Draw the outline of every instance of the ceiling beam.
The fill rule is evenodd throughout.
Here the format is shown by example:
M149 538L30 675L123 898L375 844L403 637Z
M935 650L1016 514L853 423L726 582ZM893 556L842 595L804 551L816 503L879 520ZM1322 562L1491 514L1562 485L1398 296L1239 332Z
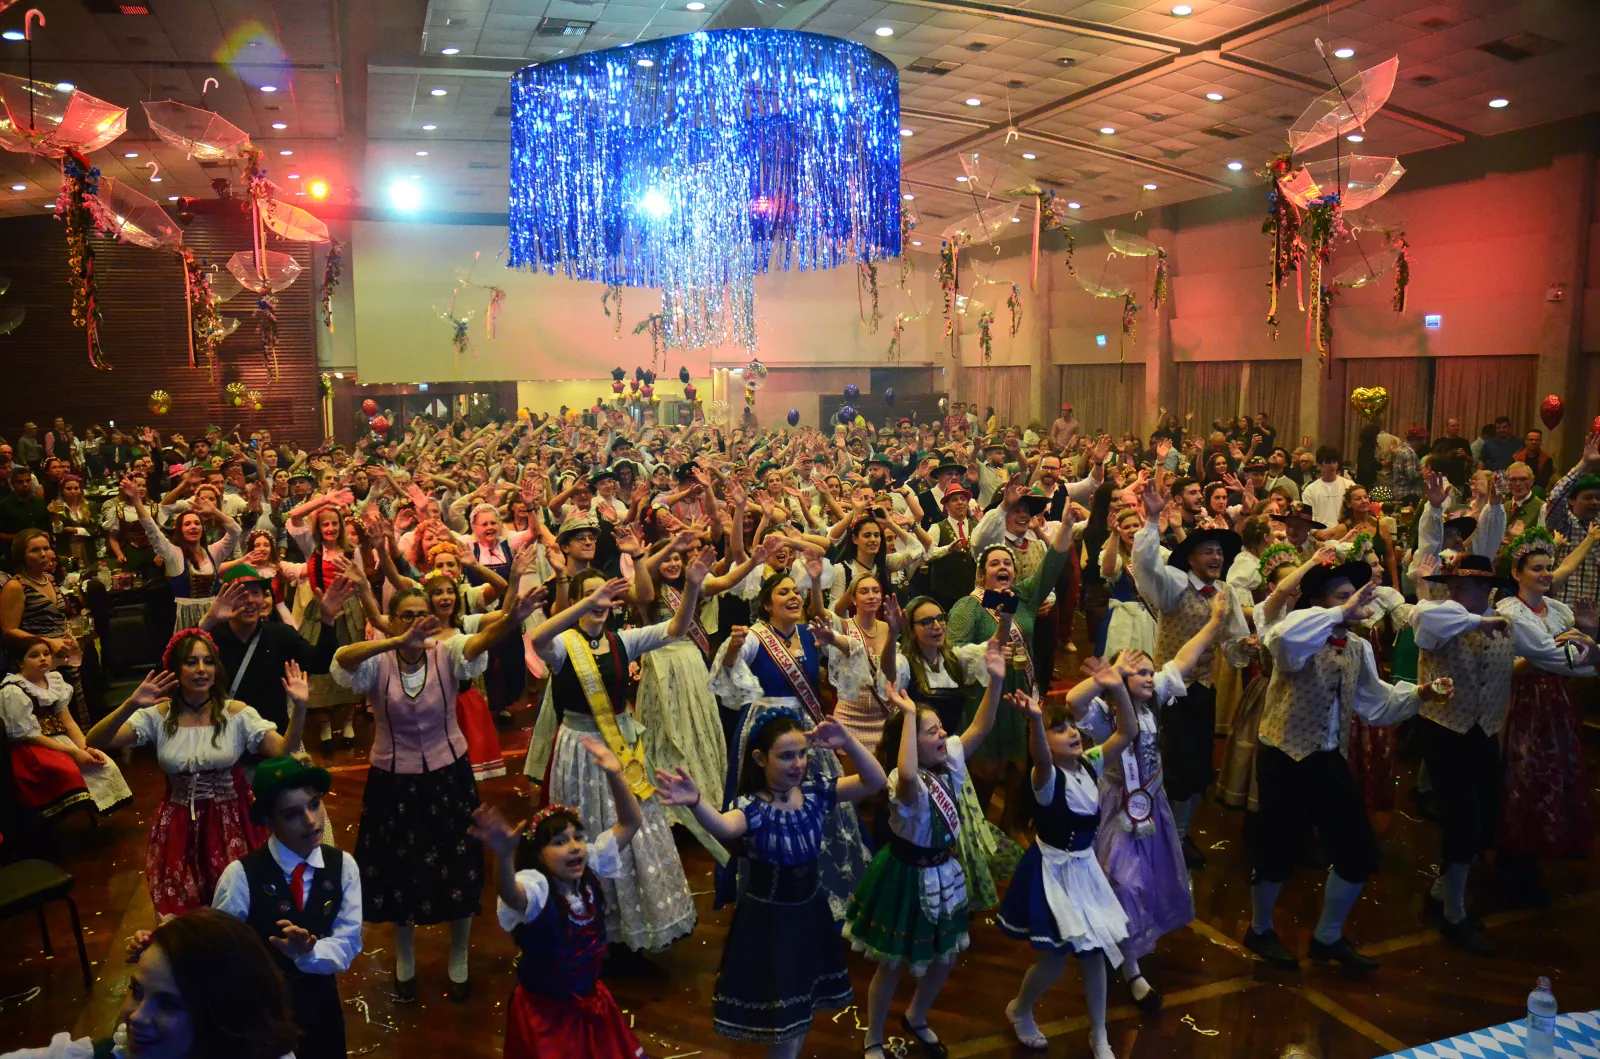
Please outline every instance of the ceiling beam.
M902 107L899 114L903 118L981 129L990 129L990 124L980 119L967 118L944 114L940 112Z
M994 19L1137 46L1172 54L1180 53L1185 47L1182 42L1161 35L1119 28L1091 20L1059 15L1051 15L979 0L895 0L896 5L929 9Z
M1067 149L1129 164L1133 166L1225 191L1234 191L1238 185L1199 174L1172 164L1109 148L1099 144L1057 135L1023 127L1019 131L1021 137Z
M1329 91L1329 86L1320 80L1285 70L1267 63L1234 55L1218 56L1209 61L1225 68L1255 76L1289 87L1308 89L1320 95ZM1384 116L1420 129L1455 143L1465 142L1470 133L1466 130L1387 101L1379 112Z

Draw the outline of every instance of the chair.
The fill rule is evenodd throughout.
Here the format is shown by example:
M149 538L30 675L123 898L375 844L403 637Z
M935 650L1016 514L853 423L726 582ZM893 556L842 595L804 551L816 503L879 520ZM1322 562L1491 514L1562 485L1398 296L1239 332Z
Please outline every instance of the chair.
M92 987L92 975L77 907L70 894L75 884L74 876L49 861L30 859L0 867L0 921L34 911L37 916L46 955L53 955L44 906L54 900L64 901L68 906L86 990Z

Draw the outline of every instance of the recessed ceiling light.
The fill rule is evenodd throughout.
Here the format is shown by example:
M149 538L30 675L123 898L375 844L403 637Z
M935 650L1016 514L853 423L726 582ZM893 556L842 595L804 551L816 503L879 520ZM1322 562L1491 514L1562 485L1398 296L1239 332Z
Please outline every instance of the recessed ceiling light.
M959 175L955 178L957 182L968 182L969 178L965 175Z
M1221 101L1225 98L1222 93L1213 91L1205 93L1205 98L1214 102Z
M63 81L56 84L56 90L63 92L70 92L75 90L76 86L71 82Z
M1021 223L1021 217L1013 215L1010 219L1012 223Z
M977 97L970 97L965 100L965 105L973 107L980 106L982 101Z
M283 149L279 152L281 156L291 156L294 152L290 149Z
M127 152L124 154L124 158L129 159L133 159L139 157L139 153L135 151L133 152Z
M912 201L915 199L915 195L911 193L903 193L902 198L905 201Z
M409 178L413 180L421 180L421 174L417 173L409 174Z
M913 246L921 246L922 244L920 240L913 240L912 243Z
M1495 109L1501 109L1509 106L1509 100L1505 98L1496 98L1488 101L1488 106Z
M430 123L421 126L423 131L433 131L438 127L434 124Z
M456 47L448 47L441 49L441 54L448 56L451 56L459 54L460 49Z
M429 152L425 150L420 150L415 152L417 157L424 157L428 156Z
M1159 186L1155 183L1151 182L1143 183L1143 189L1151 191L1156 190Z
M1352 133L1347 136L1347 141L1354 143L1360 143L1364 141L1364 136L1359 133Z
M278 88L274 85L262 85L259 90L264 93L275 93Z
M914 135L914 130L903 126L899 131L900 136L908 138Z
M636 62L637 67L646 68L651 68L655 65L653 61L647 58L642 58Z
M168 202L174 202L179 200L180 196L176 195L172 195L168 196Z
M880 37L889 37L894 35L894 28L887 26L880 26L875 29L875 34Z
M1227 164L1227 168L1234 171L1238 171L1243 169L1243 163L1240 161L1231 161Z
M26 184L15 184L10 187L14 191L21 191L26 190Z
M430 95L437 97L442 97L447 95L447 90L443 88L434 88L430 90Z
M1109 135L1115 134L1116 130L1114 126L1104 126L1099 129L1100 134Z
M685 5L687 10L694 11L703 11L706 5L698 0L693 0Z
M1352 58L1355 54L1354 49L1349 47L1342 47L1334 50L1333 54L1335 58L1342 59L1347 59Z
M1171 9L1172 16L1181 17L1185 17L1193 13L1192 5L1184 4L1173 5Z
M1074 201L1069 201L1067 204L1068 208L1076 210L1081 208L1081 203Z
M153 183L158 182L162 182L163 178L158 175L153 175L149 178L149 182Z
M5 30L0 36L5 40L10 41L20 41L25 39L25 35L22 30Z
M283 122L274 122L271 127L275 130L283 131L287 129L287 124Z
M1029 152L1025 152L1020 156L1026 160L1035 160L1037 156L1035 153Z
M53 211L57 208L55 202L45 204L43 208Z
M300 173L286 173L286 179L294 180L300 178Z

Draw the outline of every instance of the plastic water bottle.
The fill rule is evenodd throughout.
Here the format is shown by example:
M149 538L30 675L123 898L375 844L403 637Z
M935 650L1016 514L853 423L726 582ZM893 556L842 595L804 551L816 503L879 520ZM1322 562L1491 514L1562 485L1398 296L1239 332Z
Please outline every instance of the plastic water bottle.
M1527 1004L1527 1037L1525 1052L1527 1059L1552 1059L1554 1052L1554 1038L1557 1009L1557 1001L1552 992L1549 978L1541 976L1537 980L1535 989L1529 994Z

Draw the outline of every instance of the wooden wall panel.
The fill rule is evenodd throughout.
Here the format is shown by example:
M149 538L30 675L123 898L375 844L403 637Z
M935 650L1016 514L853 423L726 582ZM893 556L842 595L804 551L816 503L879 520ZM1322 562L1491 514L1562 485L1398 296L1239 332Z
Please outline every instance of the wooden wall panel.
M218 307L225 317L238 317L241 325L218 349L215 382L203 366L188 368L183 270L177 258L165 252L98 239L94 242L103 349L113 370L99 371L89 365L84 332L73 326L66 247L62 225L49 216L0 220L0 275L11 278L10 290L0 300L4 305L27 304L27 318L18 329L0 339L0 435L14 439L26 419L45 427L55 415L65 416L81 435L90 424L114 421L123 429L151 423L165 434L178 430L193 438L211 424L244 429L270 428L277 439L292 437L310 449L321 440L313 309L319 297L321 275L312 275L310 245L269 240L270 248L291 254L303 269L296 283L279 294L278 382L270 383L253 317L254 297L246 291ZM198 215L185 231L186 244L202 257L218 264L250 245L247 216L231 209ZM224 404L223 386L236 380L264 394L262 411ZM149 410L147 396L158 388L173 395L169 414L157 417Z

